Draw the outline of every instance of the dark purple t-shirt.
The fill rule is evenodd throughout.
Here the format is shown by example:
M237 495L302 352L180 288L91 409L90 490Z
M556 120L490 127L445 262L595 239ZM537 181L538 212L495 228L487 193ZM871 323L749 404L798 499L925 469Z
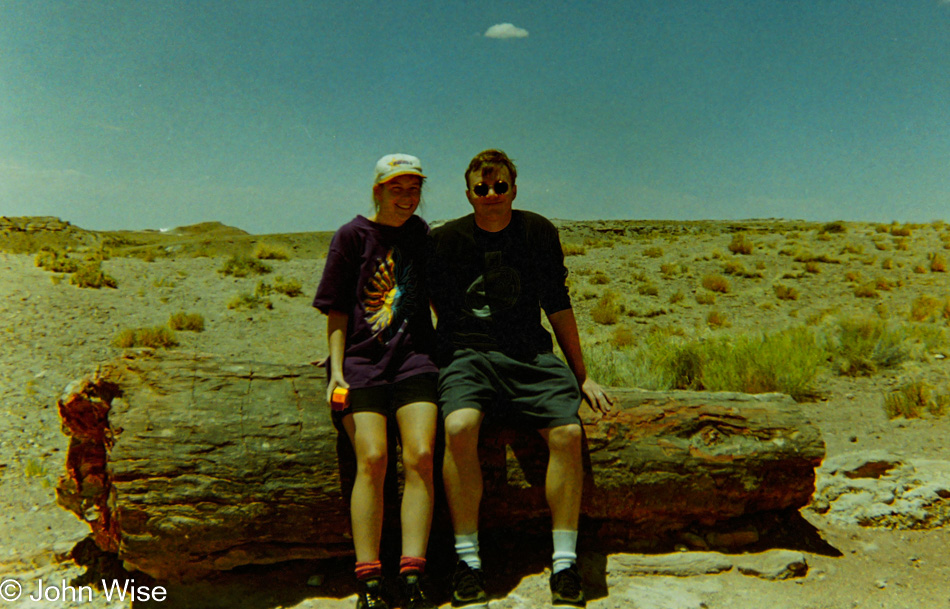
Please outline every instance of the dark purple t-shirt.
M331 310L348 314L348 323L343 365L344 378L352 388L367 387L399 381L418 374L438 371L431 357L434 341L424 270L428 225L415 215L399 228L376 223L362 216L358 216L338 230L333 237L313 305L326 315Z

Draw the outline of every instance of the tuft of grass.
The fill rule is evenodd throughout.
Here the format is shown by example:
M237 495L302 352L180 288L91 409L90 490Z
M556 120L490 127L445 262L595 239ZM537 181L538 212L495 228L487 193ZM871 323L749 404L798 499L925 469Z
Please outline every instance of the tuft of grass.
M805 271L808 273L816 274L820 273L820 264L814 261L810 261L805 263Z
M241 293L234 296L227 304L227 309L238 310L252 310L261 307L268 309L272 309L273 305L272 301L264 296L257 294L245 293Z
M715 304L716 300L715 294L707 290L701 290L696 293L695 297L697 304L707 305L711 305Z
M611 282L610 277L605 273L601 271L597 271L591 275L588 280L590 284L597 285L604 285Z
M889 231L892 236L899 237L907 237L911 236L912 232L911 228L907 226L903 226L896 224L891 226Z
M179 345L174 333L168 326L161 325L150 328L122 329L114 338L112 343L114 347L123 348L141 347L158 348L164 348Z
M653 246L647 248L643 250L643 255L650 258L659 258L663 256L664 252L662 248L657 246Z
M615 324L619 321L622 311L620 306L617 301L619 296L614 292L608 290L598 301L592 309L591 314L592 319L598 324L609 325Z
M204 331L204 319L202 315L198 313L188 313L180 311L171 315L168 322L169 327L173 330L200 332Z
M684 300L685 296L682 291L678 291L669 296L669 304L675 304L680 302Z
M751 254L754 249L754 244L745 233L735 233L728 247L728 249L735 254L747 255Z
M729 281L724 276L716 274L710 274L702 278L702 286L711 292L728 293L731 287Z
M790 287L783 284L774 284L773 289L777 298L781 300L798 300L799 296L798 290L794 287Z
M252 254L253 257L260 260L289 260L290 254L288 250L282 246L271 244L264 242L258 242L255 247Z
M116 288L117 284L116 280L102 271L98 263L88 263L80 266L75 271L70 277L70 283L81 288L88 288L99 289L103 287Z
M793 260L797 262L804 263L812 262L830 264L840 264L842 260L831 257L826 254L820 254L818 255L806 252L801 252L794 256Z
M881 268L884 270L889 270L893 269L894 265L894 262L892 258L887 258L882 261Z
M923 380L916 380L905 384L896 390L886 394L884 404L885 412L890 420L897 417L912 418L921 418L925 411L933 416L945 416L950 408L950 395L937 392L933 386Z
M638 288L638 292L640 295L653 296L658 296L659 290L657 286L651 283L643 283Z
M236 255L229 258L219 270L217 271L223 275L230 275L236 277L246 277L253 274L260 275L271 273L273 269L268 265L255 258L251 258L246 256L238 256Z

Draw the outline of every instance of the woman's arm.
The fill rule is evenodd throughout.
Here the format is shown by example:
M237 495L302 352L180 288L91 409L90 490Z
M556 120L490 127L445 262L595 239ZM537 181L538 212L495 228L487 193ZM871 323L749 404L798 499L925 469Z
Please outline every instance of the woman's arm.
M343 375L343 364L346 341L346 334L348 323L348 315L331 309L328 313L327 331L328 335L329 357L330 368L329 373L329 379L326 396L329 404L334 389L338 387L350 388Z

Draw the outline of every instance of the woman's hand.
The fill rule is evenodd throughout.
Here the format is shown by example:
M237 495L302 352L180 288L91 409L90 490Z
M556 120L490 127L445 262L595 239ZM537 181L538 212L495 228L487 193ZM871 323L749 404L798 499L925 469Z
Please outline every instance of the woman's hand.
M328 404L330 404L332 399L333 390L339 387L349 389L349 385L340 373L339 375L331 373L327 388L326 397Z

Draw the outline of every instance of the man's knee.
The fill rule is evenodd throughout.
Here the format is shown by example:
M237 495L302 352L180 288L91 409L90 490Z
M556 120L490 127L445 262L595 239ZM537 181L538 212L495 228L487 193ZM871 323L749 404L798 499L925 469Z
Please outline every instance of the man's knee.
M453 412L446 416L444 421L446 444L449 445L477 442L478 434L483 417L481 412L472 408L464 408Z
M551 452L570 453L579 453L581 447L583 434L580 424L569 424L551 428L547 434L547 443Z

